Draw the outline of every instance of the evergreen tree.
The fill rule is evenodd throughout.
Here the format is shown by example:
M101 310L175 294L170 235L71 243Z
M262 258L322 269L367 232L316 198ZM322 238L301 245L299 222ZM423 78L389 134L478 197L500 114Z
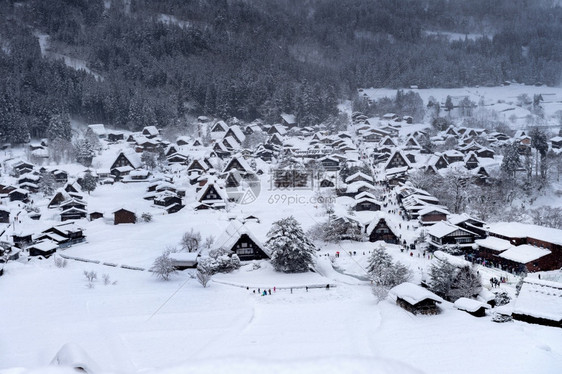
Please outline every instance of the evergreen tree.
M450 113L454 108L454 104L453 104L451 96L448 95L446 98L445 105L445 107L450 117Z
M301 226L293 216L279 220L273 223L272 227L267 235L268 239L266 245L271 254L271 262L275 270L287 273L306 272L313 264L313 259L315 251L315 247L302 230Z
M59 139L63 140L70 141L72 137L72 133L70 121L68 114L56 114L50 117L48 126L46 130L46 135L49 140Z
M369 259L369 265L368 263L367 271L373 279L378 279L382 278L384 273L386 269L392 266L392 258L386 251L384 245L380 245L374 249Z
M433 264L430 269L430 278L429 287L431 291L449 301L454 301L462 297L475 297L482 289L481 279L474 266L468 265L457 267L446 260L437 259L437 262Z
M96 189L97 185L97 183L96 179L90 172L86 172L80 182L80 187L89 194Z
M54 177L52 173L48 172L43 172L45 173L41 173L40 177L41 177L38 184L39 190L44 196L52 196L56 188L56 182Z
M515 142L506 147L504 153L502 163L500 169L507 175L511 178L514 178L516 172L522 165L519 153L519 143Z
M367 270L373 282L374 287L388 290L393 287L406 281L410 278L411 274L410 270L405 266L399 262L393 263L392 258L386 251L384 246L381 245L374 249L370 257ZM381 290L379 290L377 294L382 295Z
M93 158L95 154L94 146L91 142L89 138L82 138L76 140L73 144L75 155L76 153L76 161L81 164L87 167L91 166Z

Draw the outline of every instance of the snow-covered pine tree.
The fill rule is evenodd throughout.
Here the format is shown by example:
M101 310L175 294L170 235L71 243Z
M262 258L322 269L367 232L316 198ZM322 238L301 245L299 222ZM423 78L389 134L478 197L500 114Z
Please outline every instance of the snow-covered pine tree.
M41 173L41 177L38 183L39 191L45 196L52 196L56 188L56 182L54 176L49 172L43 172L45 173Z
M370 257L369 262L367 269L369 274L375 282L375 283L382 278L384 273L386 269L392 266L392 258L386 251L384 245L380 245L374 249Z
M505 147L502 163L500 168L502 172L506 173L512 179L515 175L516 170L520 168L522 164L519 153L519 147L518 143L513 143Z
M86 172L83 178L81 179L79 184L83 191L88 192L88 195L89 194L96 189L97 185L97 183L96 179L90 172Z
M87 167L91 166L93 158L95 154L95 145L87 138L82 138L77 140L73 143L74 151L76 155L76 161L81 164Z
M267 235L268 239L266 245L271 254L271 262L275 270L288 273L305 272L312 266L315 249L314 245L308 238L303 231L301 226L295 218L291 216L290 217L282 219L273 223L272 227Z
M467 297L469 298L474 297L479 294L482 289L482 285L480 276L472 265L468 265L456 269L455 274L448 297L448 299L454 301L462 297Z
M446 260L436 259L437 261L431 265L429 274L430 276L429 289L433 292L440 296L444 297L449 294L453 280L453 274L455 271L455 266Z
M72 133L69 115L67 114L56 114L50 117L48 126L46 130L46 135L50 140L59 139L70 141L72 137Z
M387 290L408 280L411 276L410 270L405 266L399 262L393 263L392 258L385 250L384 246L380 245L379 247L375 248L369 260L369 264L367 270L375 288L383 288ZM384 293L379 290L374 293L378 296L383 296Z
M462 297L473 297L481 291L482 287L480 275L477 272L475 267L469 265L458 267L445 260L438 259L436 264L432 264L430 271L430 280L429 287L431 291L449 301L454 301Z

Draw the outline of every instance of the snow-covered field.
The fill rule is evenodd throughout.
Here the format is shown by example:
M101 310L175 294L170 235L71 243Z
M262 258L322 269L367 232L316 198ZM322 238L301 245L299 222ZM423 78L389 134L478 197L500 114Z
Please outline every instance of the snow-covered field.
M226 211L206 210L194 211L196 190L181 173L170 174L176 187L186 189L185 208L170 215L143 198L149 182L98 186L90 195L83 195L89 210L105 212L105 217L94 221L78 220L77 224L84 228L87 241L59 251L64 256L96 262L70 260L65 268L56 267L53 259L7 263L0 282L0 374L43 372L60 348L67 343L75 343L82 347L104 372L137 373L239 373L558 373L562 367L562 342L560 329L517 322L498 324L491 321L491 317L474 318L445 301L438 316L415 316L400 308L390 299L377 303L366 277L367 258L376 244L365 242L320 243L314 272L293 275L275 272L267 261L246 264L233 273L215 275L208 288L204 288L184 270L167 282L159 280L150 271L124 269L121 265L148 269L165 248L178 247L183 234L193 228L204 238L221 235L232 218L253 215L261 221L256 237L263 239L274 221L293 215L305 230L328 219L314 189L272 190L269 170L264 171L258 198L249 204L232 204ZM430 95L444 102L446 96L469 96L472 100L511 111L526 110L513 104L520 93L543 94L545 111L549 115L562 108L562 89L513 85L507 87L417 90L426 102ZM34 195L34 205L40 209L42 220L33 221L22 213L17 226L11 226L4 234L8 236L23 229L37 232L59 222L58 209L47 209L48 199ZM421 251L403 252L395 245L386 245L389 254L410 268L416 283L426 276L431 262ZM150 212L153 222L113 225L111 213L121 207L130 208L139 213ZM120 149L129 146L116 143L94 159L94 169L108 169ZM509 281L500 287L512 296L517 279L498 270L479 267L485 286L491 277L507 276ZM411 243L419 234L417 223L403 221L395 214L401 237ZM338 197L333 210L339 215L346 215L353 198ZM396 90L366 89L365 93L374 98L394 95ZM355 219L367 225L378 212L355 212ZM74 175L84 170L78 164L53 165ZM83 271L95 271L99 277L92 287L88 286ZM4 201L13 214L22 210L16 202ZM415 124L401 129L404 134L425 125ZM3 158L24 156L23 150L18 149ZM382 215L398 207L391 201ZM16 181L4 173L3 182L12 183ZM272 290L271 295L260 296L258 290ZM112 281L104 285L104 274ZM545 198L539 204L553 204Z
M413 91L418 93L426 105L429 98L433 97L444 104L447 96L462 98L466 96L472 101L477 104L484 103L484 108L494 111L498 114L499 119L505 121L515 129L523 128L527 127L526 118L531 112L527 109L516 105L518 96L525 94L532 100L535 95L542 95L543 101L540 105L543 107L545 116L547 119L553 116L557 111L562 110L562 87L532 86L520 84L512 84L508 86L482 87L444 88L414 89ZM383 97L393 97L397 94L395 89L377 88L365 88L361 93L372 99L379 99ZM514 119L514 124L510 121ZM559 126L558 122L555 123Z
M479 319L457 310L449 302L443 305L439 316L413 316L388 300L377 304L366 284L354 284L312 273L295 276L276 273L266 265L255 271L250 264L232 274L219 276L206 290L184 271L169 282L159 281L149 273L70 261L66 268L56 268L50 260L29 265L10 263L0 284L0 317L2 329L0 369L16 367L38 368L47 365L64 344L71 342L80 345L104 372L138 372L150 369L162 372L231 372L313 372L330 367L327 372L388 373L419 372L432 373L556 373L562 366L562 342L559 329L521 323L494 324L488 317ZM87 288L83 270L96 270L99 278L94 288ZM253 289L280 286L271 296L258 296ZM302 287L330 281L332 288L311 288L307 291ZM118 284L105 286L101 274L107 274ZM227 283L247 285L251 288L231 286Z

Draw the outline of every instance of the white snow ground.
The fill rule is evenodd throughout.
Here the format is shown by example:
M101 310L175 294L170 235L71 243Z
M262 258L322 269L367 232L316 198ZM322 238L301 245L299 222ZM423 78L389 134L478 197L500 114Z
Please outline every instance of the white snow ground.
M559 329L516 322L495 325L488 317L479 319L457 310L449 302L442 305L442 315L428 317L414 316L387 300L378 304L365 283L328 270L324 277L315 272L297 276L275 273L266 262L257 271L249 264L232 274L221 275L205 289L183 271L169 282L160 281L149 273L70 261L66 268L56 268L51 260L30 264L9 263L0 282L0 317L2 328L0 369L19 367L36 368L46 366L62 346L69 342L79 344L104 371L133 373L150 369L154 372L175 373L191 367L194 372L256 372L260 369L270 372L317 372L331 362L342 372L369 372L367 366L373 365L385 373L396 365L395 373L410 372L412 367L426 373L556 373L562 366L562 341ZM95 270L99 275L94 287L88 289L83 270ZM258 287L272 289L272 296L259 296L253 292ZM117 285L104 285L101 274L108 274ZM326 259L320 257L321 269L327 268ZM418 257L392 252L414 261ZM304 290L305 285L322 287ZM328 291L324 286L324 282L332 285Z

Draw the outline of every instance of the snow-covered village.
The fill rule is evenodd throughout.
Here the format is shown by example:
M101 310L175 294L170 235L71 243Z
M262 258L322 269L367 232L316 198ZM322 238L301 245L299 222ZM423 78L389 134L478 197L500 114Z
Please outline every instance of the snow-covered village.
M3 55L0 114L0 374L87 372L91 373L560 373L562 362L562 86L551 83L547 65L541 81L505 79L482 85L469 81L421 84L423 80L364 82L346 95L303 83L276 92L255 110L250 98L226 98L217 85L203 89L202 101L180 92L174 121L164 122L160 92L152 102L148 91L134 93L122 121L111 113L124 98L110 80L122 78L114 67L108 70L78 54L79 48L49 27L53 19L34 22L34 29L15 33L13 24L0 28ZM98 27L116 27L114 21L157 14L144 26L186 35L186 30L205 29L205 13L220 5L183 4L168 14L145 1L100 1ZM452 48L488 40L487 35L426 30L420 38ZM35 48L42 68L30 61L8 80L15 45L8 32L28 41L22 49ZM11 23L25 22L35 9L25 1L0 8ZM68 94L37 105L50 86L58 93L65 73L82 87L62 90ZM50 72L27 84L25 70ZM244 15L238 0L223 6ZM186 77L181 90L197 89ZM309 54L300 62L318 64ZM194 13L182 17L182 5ZM554 14L561 15L560 5L552 5ZM451 0L450 11L460 12Z

